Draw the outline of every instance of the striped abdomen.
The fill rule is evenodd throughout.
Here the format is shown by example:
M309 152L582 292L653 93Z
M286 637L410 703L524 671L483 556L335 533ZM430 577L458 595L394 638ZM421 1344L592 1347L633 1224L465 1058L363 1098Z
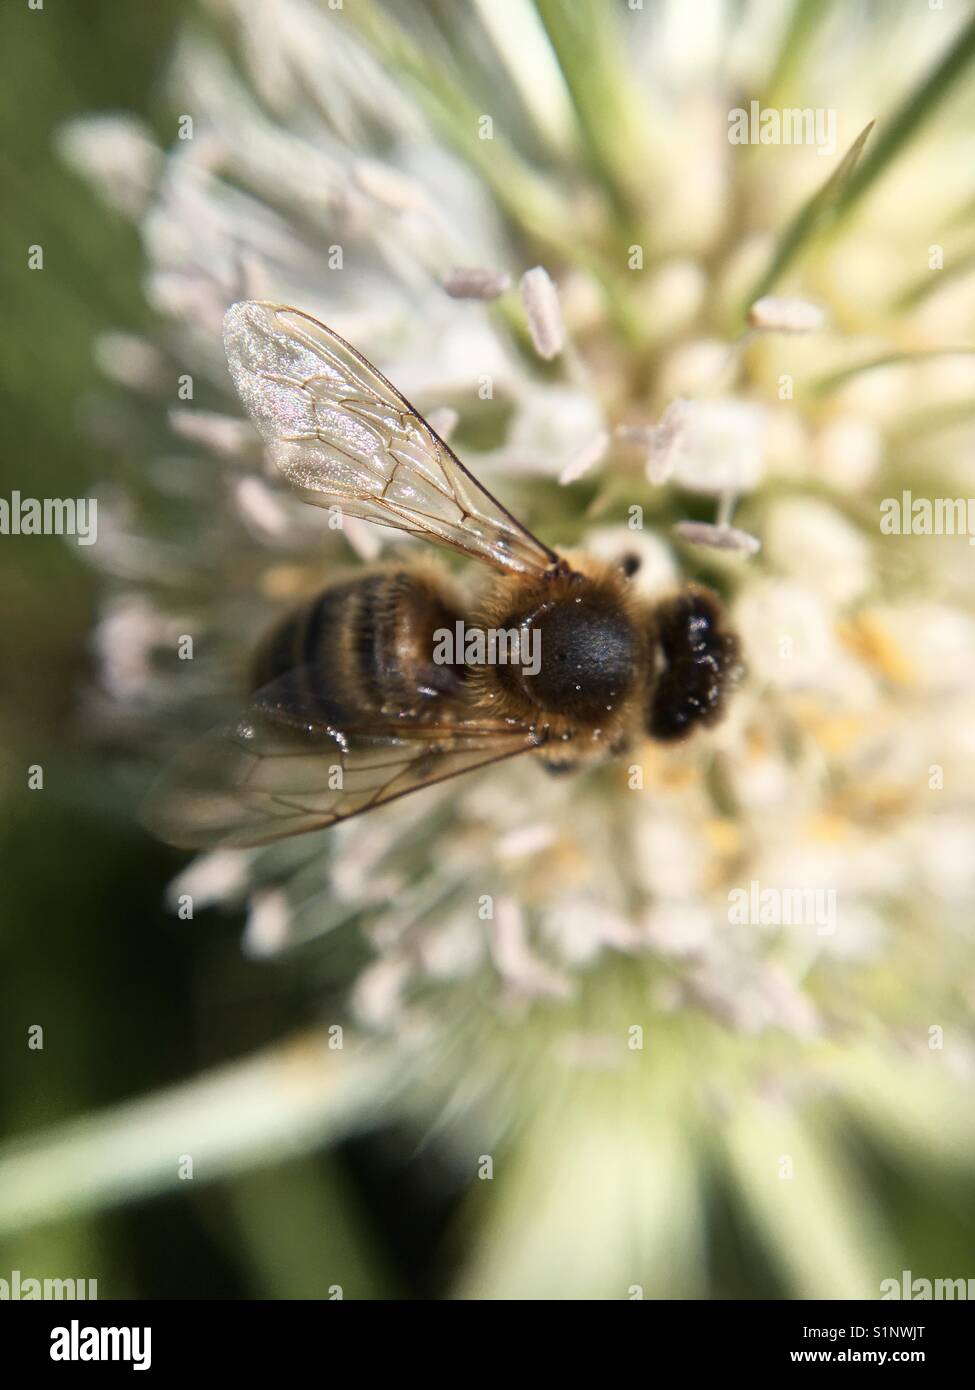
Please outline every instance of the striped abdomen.
M460 677L455 667L434 664L432 657L435 629L453 626L460 613L445 599L434 579L421 570L400 568L374 572L330 586L283 619L265 638L255 660L253 679L255 691L284 676L293 677L286 684L298 705L312 712L334 717L337 711L402 713L420 708L426 700L458 692Z

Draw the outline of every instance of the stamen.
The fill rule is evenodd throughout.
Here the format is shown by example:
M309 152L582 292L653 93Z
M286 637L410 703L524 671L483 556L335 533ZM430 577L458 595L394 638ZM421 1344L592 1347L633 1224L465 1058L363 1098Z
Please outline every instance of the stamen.
M203 445L221 457L234 457L255 444L255 435L249 422L213 412L174 408L169 411L169 423L174 432L183 438Z
M545 360L551 360L564 349L566 338L556 286L544 268L538 265L523 274L519 285L522 301L527 315L529 328L535 350Z
M821 329L827 321L824 312L816 305L800 298L767 296L759 299L751 306L748 316L749 325L756 330L790 333L805 333Z
M491 301L498 298L511 287L511 277L507 272L485 267L458 267L448 270L441 278L441 284L447 294L452 298L463 300Z
M757 554L761 547L761 542L751 534L732 526L690 521L683 521L676 524L673 529L680 538L690 543L720 550L734 551L751 555Z
M558 482L564 486L575 482L591 468L601 462L608 451L610 440L608 431L603 430L576 452L559 475Z
M259 477L247 477L240 480L235 487L235 501L239 512L246 525L260 536L273 539L285 534L289 528L287 514L280 500Z
M252 893L250 901L250 906L242 943L244 953L251 958L265 958L276 954L287 944L290 933L291 913L284 893L276 888Z
M622 426L617 429L618 436L644 449L646 456L646 466L648 479L655 486L664 485L673 474L677 459L683 448L688 428L696 408L693 402L677 396L666 408L657 425L640 427Z

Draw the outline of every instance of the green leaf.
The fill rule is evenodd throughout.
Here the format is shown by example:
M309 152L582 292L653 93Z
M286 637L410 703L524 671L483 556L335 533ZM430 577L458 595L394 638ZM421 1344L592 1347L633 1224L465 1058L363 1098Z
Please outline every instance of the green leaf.
M617 214L626 219L633 208L644 163L641 151L645 145L647 124L627 60L624 42L612 7L602 0L534 0L570 95L594 174L600 179L613 201Z
M499 1162L492 1182L474 1182L465 1207L469 1255L453 1290L453 1297L477 1300L627 1300L637 1285L646 1299L702 1297L705 1283L705 1212L699 1138L693 1118L681 1105L679 1086L646 1087L647 1070L635 1068L628 1072L575 1080L570 1106L559 1091L535 1110L532 1124L523 1130Z
M975 15L961 31L942 59L903 101L892 117L884 122L883 129L872 149L842 190L837 211L840 216L848 214L868 189L909 142L943 99L975 56Z
M731 1114L721 1132L729 1175L749 1219L778 1265L785 1270L798 1299L848 1298L866 1299L879 1297L881 1276L900 1266L883 1228L881 1211L871 1203L869 1190L842 1160L840 1137L825 1121L797 1116L790 1107L756 1100Z
M388 13L370 0L361 0L347 11L347 17L382 64L390 70L391 78L406 87L445 140L463 155L485 181L509 216L530 234L570 259L576 245L570 234L572 210L552 181L525 161L502 131L496 130L490 140L479 139L479 122L483 114L459 79L420 46Z
M777 57L767 84L764 106L771 107L779 105L781 96L791 87L795 74L801 70L816 38L835 7L834 0L797 0L785 29Z
M968 428L975 420L975 400L957 400L914 412L900 421L891 433L891 437L898 440L907 440L919 436L926 438L935 434L961 428Z
M953 258L950 264L937 271L930 270L922 277L911 284L895 299L894 306L897 310L904 311L914 307L945 284L970 273L975 269L975 248Z
M861 374L888 366L917 363L925 360L943 357L975 355L975 347L963 346L915 350L889 353L839 370L822 377L812 383L812 391L818 395L826 395Z
M742 307L743 318L754 302L768 293L786 270L828 219L834 216L841 191L851 175L874 125L872 120L860 133L839 164L826 181L800 208L779 239L770 262L749 293Z
M538 253L589 270L601 285L610 318L623 339L635 346L642 344L647 330L634 306L625 274L613 269L604 256L580 234L575 210L558 183L529 163L499 129L487 140L479 138L480 110L458 79L449 73L379 6L369 0L360 0L344 12L373 53L391 72L391 78L406 87L445 141L462 155L481 177L513 224L537 244ZM617 127L615 148L620 166L636 169L632 144L628 147ZM643 128L633 116L625 120L625 129L634 132ZM620 97L609 108L622 121Z
M849 214L861 198L920 128L975 56L975 20L974 16L961 31L942 59L919 85L907 96L892 116L884 122L882 132L868 154L860 161L860 155L874 122L862 131L830 178L800 209L779 240L769 266L751 291L743 308L743 318L752 303L770 290L786 269L828 220L834 222Z
M66 1124L40 1136L9 1143L0 1153L0 1229L2 1233L182 1186L178 1166L181 1154L193 1159L193 1182L208 1181L279 1158L306 1152L365 1123L394 1088L395 1059L354 1044L347 1035L344 1050L331 1050L326 1030L318 1029L172 1088Z

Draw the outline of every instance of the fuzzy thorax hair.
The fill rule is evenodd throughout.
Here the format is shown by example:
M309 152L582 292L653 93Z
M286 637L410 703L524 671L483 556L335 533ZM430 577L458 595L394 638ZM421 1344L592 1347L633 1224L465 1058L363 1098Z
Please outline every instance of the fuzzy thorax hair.
M523 578L501 578L493 585L477 611L478 627L519 632L540 642L540 670L530 676L518 664L479 667L470 674L478 704L494 715L534 724L545 737L545 758L556 762L576 761L618 750L642 726L642 714L653 675L652 613L648 604L637 596L620 568L581 554L568 560L573 570Z

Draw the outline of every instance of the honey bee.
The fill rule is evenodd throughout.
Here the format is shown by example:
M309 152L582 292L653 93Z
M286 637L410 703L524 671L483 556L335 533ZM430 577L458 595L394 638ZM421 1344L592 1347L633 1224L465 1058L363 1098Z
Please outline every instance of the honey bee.
M305 501L409 533L481 561L494 575L470 615L448 574L427 563L397 563L333 583L274 628L257 651L249 703L237 722L187 751L150 799L147 819L162 837L180 846L250 846L325 827L472 769L529 752L556 771L621 753L639 738L675 741L719 720L739 669L738 646L716 595L695 585L653 604L635 591L632 563L613 564L585 555L560 555L537 538L480 485L447 444L384 376L336 333L303 311L274 303L240 302L225 315L225 349L235 385L279 469ZM512 632L539 644L540 660L468 664L463 652L435 661L436 636L466 622L469 630Z

